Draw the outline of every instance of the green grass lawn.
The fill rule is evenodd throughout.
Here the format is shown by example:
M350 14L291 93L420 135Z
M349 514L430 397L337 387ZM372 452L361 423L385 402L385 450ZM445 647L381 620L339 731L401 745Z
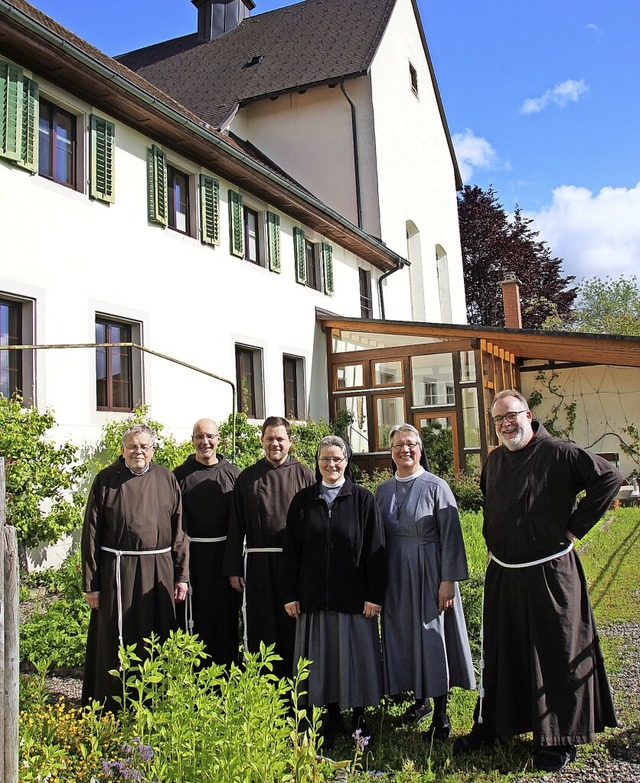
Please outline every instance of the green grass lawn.
M364 770L385 773L383 780L394 783L486 783L515 781L524 774L532 775L530 736L518 737L493 749L485 750L460 758L451 756L452 743L428 745L418 730L400 726L399 715L408 704L386 700L375 710L370 712L368 719L376 742L362 760ZM579 553L586 572L597 622L602 627L621 622L640 622L640 508L628 508L609 513L580 544ZM486 562L486 549L481 536L481 514L464 514L462 520L471 576L471 588L463 592L470 633L474 636L478 629L479 613L478 587ZM454 689L449 707L454 736L464 734L470 729L476 694ZM621 664L621 646L616 639L603 638L603 649L609 672L614 677ZM343 738L331 754L333 758L348 758L351 750L351 740ZM582 746L577 764L587 765L593 746ZM640 716L625 714L625 725L640 726ZM615 733L608 731L603 740Z

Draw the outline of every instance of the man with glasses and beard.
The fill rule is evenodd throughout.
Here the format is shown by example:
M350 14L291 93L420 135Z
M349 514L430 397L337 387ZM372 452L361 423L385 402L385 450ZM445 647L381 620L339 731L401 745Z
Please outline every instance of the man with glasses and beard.
M582 566L574 548L574 541L587 533L605 513L623 481L613 464L569 442L552 437L541 423L534 421L525 397L518 391L506 390L496 395L490 412L501 445L489 454L482 471L481 486L484 496L484 536L490 555L485 578L483 622L483 662L479 695L472 732L456 741L453 752L466 753L497 739L532 732L536 750L533 762L538 769L555 772L576 758L576 745L593 742L596 733L617 724Z
M121 455L118 460L98 473L91 488L86 510L81 542L83 581L86 601L92 610L87 639L82 699L84 706L95 699L114 712L119 708L115 696L122 696L121 679L108 673L119 667L118 646L136 645L136 654L144 656L144 640L154 633L163 641L176 626L175 603L184 600L187 592L188 570L188 545L182 529L182 512L180 490L176 479L168 469L153 462L155 435L148 425L136 425L126 430L122 439Z

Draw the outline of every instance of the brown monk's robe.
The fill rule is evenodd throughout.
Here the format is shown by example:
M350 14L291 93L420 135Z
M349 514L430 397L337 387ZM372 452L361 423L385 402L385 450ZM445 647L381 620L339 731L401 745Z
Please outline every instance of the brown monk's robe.
M143 640L155 632L163 641L176 626L174 583L188 581L188 544L182 529L180 489L174 476L168 469L151 462L148 471L140 476L133 475L121 458L97 474L88 499L82 535L83 591L88 592L100 591L100 608L91 612L84 671L82 703L87 704L94 699L104 703L107 709L118 710L118 705L112 697L122 694L119 679L109 674L109 670L118 668L118 608L116 584L116 555L105 551L101 547L127 551L150 551L171 548L167 553L136 556L123 555L121 559L121 589L124 645L137 644L137 654L144 653Z

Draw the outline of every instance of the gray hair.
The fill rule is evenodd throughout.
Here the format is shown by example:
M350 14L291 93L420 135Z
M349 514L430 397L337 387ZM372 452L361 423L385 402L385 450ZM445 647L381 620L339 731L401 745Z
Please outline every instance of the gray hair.
M413 434L416 438L421 451L423 447L422 438L418 430L412 425L408 423L400 423L402 424L397 424L392 427L389 433L389 447L391 448L395 434L400 433L409 432Z
M524 410L529 410L529 405L527 400L525 396L519 391L511 389L506 389L499 392L494 398L491 404L490 409L490 413L492 416L496 402L507 397L513 397L519 400L524 406Z
M156 446L156 437L152 428L145 424L138 424L130 427L124 432L122 436L121 445L124 446L127 438L132 435L147 434L150 438L150 446Z
M322 448L334 446L340 448L345 458L347 458L348 448L344 440L338 436L334 435L328 435L321 440L318 446L316 454L316 458L318 458L322 449Z

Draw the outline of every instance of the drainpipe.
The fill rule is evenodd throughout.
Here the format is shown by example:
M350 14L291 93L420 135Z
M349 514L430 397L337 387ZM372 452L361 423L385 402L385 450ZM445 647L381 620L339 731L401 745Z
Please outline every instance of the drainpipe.
M344 84L344 79L340 79L340 87L342 92L349 104L351 109L352 138L353 148L355 183L356 206L357 212L357 226L362 229L363 225L362 220L362 212L359 161L357 133L357 124L356 107L353 101L347 93Z
M392 274L407 266L409 262L403 259L398 259L396 262L396 267L384 273L379 277L378 281L379 301L380 303L381 319L385 321L385 315L384 300L382 284L384 280Z

